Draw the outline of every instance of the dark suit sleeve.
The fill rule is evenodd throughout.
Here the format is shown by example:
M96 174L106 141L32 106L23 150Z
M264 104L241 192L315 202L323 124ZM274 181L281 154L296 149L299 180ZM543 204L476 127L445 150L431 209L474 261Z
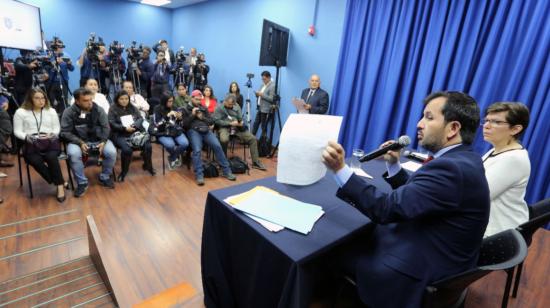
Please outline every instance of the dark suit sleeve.
M399 186L404 178L396 178L393 184L389 178L388 180L392 186L397 187L390 193L383 193L373 185L354 174L343 187L338 191L337 196L355 206L373 221L382 224L403 221L441 214L456 210L460 203L463 192L460 184L464 182L461 170L455 163L447 161L440 162L436 160L418 170L407 184Z
M318 104L314 106L312 106L310 113L317 114L324 114L328 111L329 103L329 97L327 92L325 91L320 91Z

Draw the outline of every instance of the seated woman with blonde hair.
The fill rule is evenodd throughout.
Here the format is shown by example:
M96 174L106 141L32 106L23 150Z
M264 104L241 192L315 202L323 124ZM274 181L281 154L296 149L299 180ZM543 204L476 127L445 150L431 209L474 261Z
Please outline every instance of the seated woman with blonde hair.
M529 109L521 103L498 102L488 106L483 124L483 134L484 140L492 144L493 148L483 156L485 171L490 191L491 204L489 222L484 236L489 236L511 228L515 228L519 225L529 220L529 213L527 204L524 199L531 168L528 154L519 140L529 124Z

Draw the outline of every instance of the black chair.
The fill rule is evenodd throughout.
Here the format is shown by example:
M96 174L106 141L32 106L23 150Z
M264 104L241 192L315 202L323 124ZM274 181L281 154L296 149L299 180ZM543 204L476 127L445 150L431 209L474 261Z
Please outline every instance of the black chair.
M513 274L515 266L523 262L527 254L527 246L521 234L516 229L509 229L484 239L482 245L477 267L472 269L435 282L426 287L423 302L423 307L463 307L468 286L472 283L493 271L501 270L505 270L509 278ZM508 300L511 284L511 280L506 286L503 297L502 307L507 307Z
M550 198L543 200L538 202L529 207L529 214L530 220L516 228L522 235L528 247L531 244L533 235L537 230L545 225L550 222ZM522 262L517 266L517 270L515 278L514 287L512 292L512 296L514 299L517 295L518 290L524 263ZM508 276L507 279L507 286L511 281L512 277Z
M32 199L34 196L32 187L32 183L29 163L25 160L24 160L22 151L23 151L22 143L18 141L17 145L18 149L17 151L18 167L19 177L20 183L20 187L23 186L22 163L21 164L22 157L25 162L26 168L27 180L29 191L29 197ZM67 171L71 187L69 188L74 189L73 185L72 176L70 171L70 167L68 163L68 156L66 155L66 151L64 146L58 158L67 162Z

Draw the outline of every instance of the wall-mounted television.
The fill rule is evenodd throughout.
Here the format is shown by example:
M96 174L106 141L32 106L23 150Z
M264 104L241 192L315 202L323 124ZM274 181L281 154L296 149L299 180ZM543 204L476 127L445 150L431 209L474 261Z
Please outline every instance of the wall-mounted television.
M261 66L286 66L287 62L287 55L289 39L289 29L265 19L263 21L263 27L261 45L259 64Z
M40 12L39 8L19 1L11 0L0 0L0 47L5 47L17 49L31 50L35 50L42 47L42 41Z

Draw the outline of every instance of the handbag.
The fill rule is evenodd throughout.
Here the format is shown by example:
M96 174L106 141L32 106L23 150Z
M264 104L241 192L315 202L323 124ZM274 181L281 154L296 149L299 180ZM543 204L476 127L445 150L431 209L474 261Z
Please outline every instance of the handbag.
M148 133L144 132L136 131L126 139L127 144L132 148L138 149L143 147L145 143L146 143L150 140L150 136Z
M24 150L26 154L35 153L44 153L50 151L60 151L61 149L59 139L56 135L50 135L42 133L35 133L37 134L27 135L27 142L25 146L25 150Z

